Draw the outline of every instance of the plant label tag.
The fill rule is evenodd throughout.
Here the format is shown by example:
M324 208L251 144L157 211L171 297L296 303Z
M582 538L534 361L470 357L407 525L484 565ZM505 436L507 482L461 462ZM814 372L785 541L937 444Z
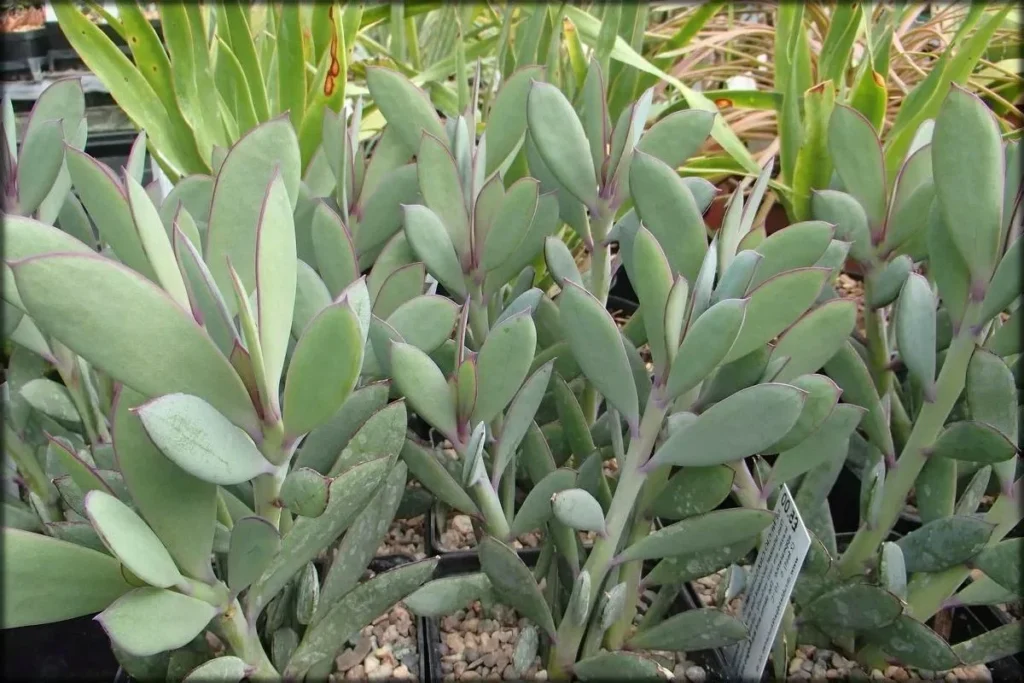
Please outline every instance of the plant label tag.
M766 663L802 565L811 543L811 539L787 486L783 485L775 509L775 519L768 529L751 573L741 610L740 618L747 627L747 639L725 651L732 678L744 681L759 681Z

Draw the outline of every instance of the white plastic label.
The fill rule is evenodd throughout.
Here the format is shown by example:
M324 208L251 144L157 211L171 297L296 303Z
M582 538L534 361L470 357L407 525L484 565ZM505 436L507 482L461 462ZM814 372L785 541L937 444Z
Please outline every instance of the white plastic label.
M776 516L765 537L751 573L740 616L749 631L746 640L727 650L726 655L736 680L756 681L760 679L802 564L812 542L787 486L783 485L775 509Z

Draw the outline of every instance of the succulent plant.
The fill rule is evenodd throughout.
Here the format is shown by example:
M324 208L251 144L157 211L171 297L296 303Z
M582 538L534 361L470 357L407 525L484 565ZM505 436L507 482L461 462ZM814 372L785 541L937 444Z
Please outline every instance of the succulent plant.
M127 670L140 678L224 679L325 676L344 641L430 577L437 560L412 563L359 582L405 491L407 468L398 459L407 427L404 401L388 402L387 383L359 384L372 314L369 287L357 271L332 294L311 266L299 260L297 242L315 225L342 230L329 208L297 212L302 190L298 134L285 115L256 127L221 158L216 175L185 177L164 199L143 189L136 174L146 149L142 135L120 175L69 144L56 147L80 202L80 224L60 218L63 231L33 217L4 216L4 298L33 333L12 339L64 373L64 363L74 363L77 383L25 378L31 370L42 376L46 363L17 365L21 417L42 418L47 446L39 450L23 439L5 443L26 483L44 523L4 527L4 628L44 623L95 613ZM305 438L331 442L319 470L300 463L295 451ZM65 98L81 107L81 87L60 83L41 96L37 109L58 120L44 105ZM28 423L5 410L5 437L22 436ZM209 630L221 639L229 655L213 659L202 635ZM321 556L340 538L340 552L324 566ZM49 197L24 183L16 195ZM102 254L97 249L85 211L97 225ZM28 144L45 123L28 124ZM89 230L87 242L77 238L70 226ZM55 488L66 509L54 511Z
M682 583L727 566L748 554L773 518L767 504L772 487L845 458L848 440L864 410L837 404L840 389L817 371L846 341L856 322L854 302L819 302L846 257L848 244L833 239L833 226L819 220L794 225L770 237L752 226L772 168L767 165L744 204L745 185L733 196L722 230L710 241L701 215L712 195L705 182L679 178L674 166L707 137L713 119L695 111L661 121L643 136L649 94L626 110L612 134L603 118L600 70L592 63L583 124L559 90L525 75L513 101L514 75L496 98L526 110L520 129L506 130L493 113L473 156L460 119L447 140L430 134L434 119L421 117L419 165L425 206L405 207L405 236L460 309L452 354L433 353L410 342L373 320L370 335L377 360L413 410L448 441L457 454L457 468L447 468L429 448L408 439L401 456L418 479L448 505L473 515L486 536L478 543L482 572L431 581L406 599L412 611L429 616L452 613L476 598L501 599L533 623L517 647L516 661L525 666L542 646L552 677L654 676L657 665L622 649L690 649L729 645L747 637L744 623L718 609L702 609L666 618L662 608L631 634L639 586L664 586L661 602L671 601ZM558 239L543 240L544 257L561 290L554 301L533 289L531 268L487 269L487 243L497 238L519 242L511 257L528 264L542 244L488 229L481 252L478 221L491 190L503 188L503 153L481 171L478 156L491 153L492 140L524 136L530 171L540 179L541 193L533 220L545 209L546 232L576 216L592 250L590 271L582 275ZM604 308L608 271L595 262L609 258L612 240L639 296L640 309L621 331ZM540 528L547 531L538 565L532 572L509 546L515 535ZM407 106L389 108L374 94L390 126L410 125L416 92L406 85ZM756 482L744 459L757 454L781 453L762 486ZM583 408L587 391L604 398L604 411L597 420ZM516 474L529 481L530 491L517 510L514 502ZM714 510L735 489L741 509ZM573 531L593 531L597 540L588 551ZM617 480L603 473L602 460L618 462ZM653 515L677 521L652 534ZM524 182L519 178L504 193L505 203ZM643 576L644 561L660 560ZM649 366L637 347L650 348ZM435 173L424 171L438 157Z
M864 267L868 348L848 342L823 368L842 389L844 403L864 408L863 437L854 434L851 451L862 476L861 526L841 556L819 535L835 562L821 562L802 576L795 593L801 632L836 641L866 662L878 664L886 654L910 665L937 670L990 661L1020 648L1011 629L951 647L923 623L942 608L978 600L979 590L1020 596L1020 539L1002 540L1021 519L1018 462L1020 332L1019 328L1021 197L1018 142L1002 142L994 116L978 98L954 84L935 117L921 127L895 179L886 178L881 145L869 123L851 109L837 107L829 123L829 141L842 189L818 193L811 202L816 216L836 223L838 232L852 242L850 253ZM888 537L912 490L924 525L896 541ZM977 510L991 479L998 496L987 512ZM985 576L964 586L972 569L980 569Z

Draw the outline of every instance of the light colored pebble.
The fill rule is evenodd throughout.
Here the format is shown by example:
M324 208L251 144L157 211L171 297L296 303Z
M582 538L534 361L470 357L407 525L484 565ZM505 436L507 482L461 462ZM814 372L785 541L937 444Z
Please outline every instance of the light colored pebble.
M688 680L694 683L704 683L707 677L705 670L699 666L691 666L685 670L685 675Z

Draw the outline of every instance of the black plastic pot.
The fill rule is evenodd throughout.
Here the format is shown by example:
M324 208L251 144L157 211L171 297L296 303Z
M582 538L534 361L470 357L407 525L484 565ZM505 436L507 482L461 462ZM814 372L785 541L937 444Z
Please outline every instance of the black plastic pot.
M425 634L427 641L425 649L428 659L428 667L424 671L430 671L430 681L439 682L444 678L441 670L440 631L437 618L424 618L425 626L420 632ZM726 670L725 658L720 650L688 651L687 658L703 668L708 674L707 680L711 683L728 680L725 674ZM670 614L675 614L688 610L698 609L698 601L690 586L686 585L679 593ZM479 564L474 557L474 562L459 565L451 564L447 567L440 563L433 579L479 571ZM536 563L536 555L531 559L523 557L524 561L529 567Z
M18 681L107 681L114 677L119 667L105 632L92 616L84 616L66 621L4 630L3 679Z
M49 45L47 31L43 28L0 34L0 72L9 73L30 72L48 55ZM37 60L34 66L32 60Z
M138 135L136 131L118 131L89 134L84 152L110 167L116 175L120 175L122 167L126 165L133 145ZM148 185L153 179L149 163L146 163L143 173L142 186Z
M834 527L838 537L843 534L856 532L860 525L860 495L861 483L857 473L850 468L850 464L846 463L841 470L834 485L828 495L828 500ZM904 509L894 526L894 530L902 536L907 534L921 526L921 517Z
M443 568L447 574L454 574L478 571L480 567L478 552L476 548L468 550L450 550L443 547L440 542L440 530L436 522L436 507L428 516L428 532L426 541L428 557L439 556L439 568ZM518 556L529 566L535 564L540 554L540 548L524 548L517 551Z

